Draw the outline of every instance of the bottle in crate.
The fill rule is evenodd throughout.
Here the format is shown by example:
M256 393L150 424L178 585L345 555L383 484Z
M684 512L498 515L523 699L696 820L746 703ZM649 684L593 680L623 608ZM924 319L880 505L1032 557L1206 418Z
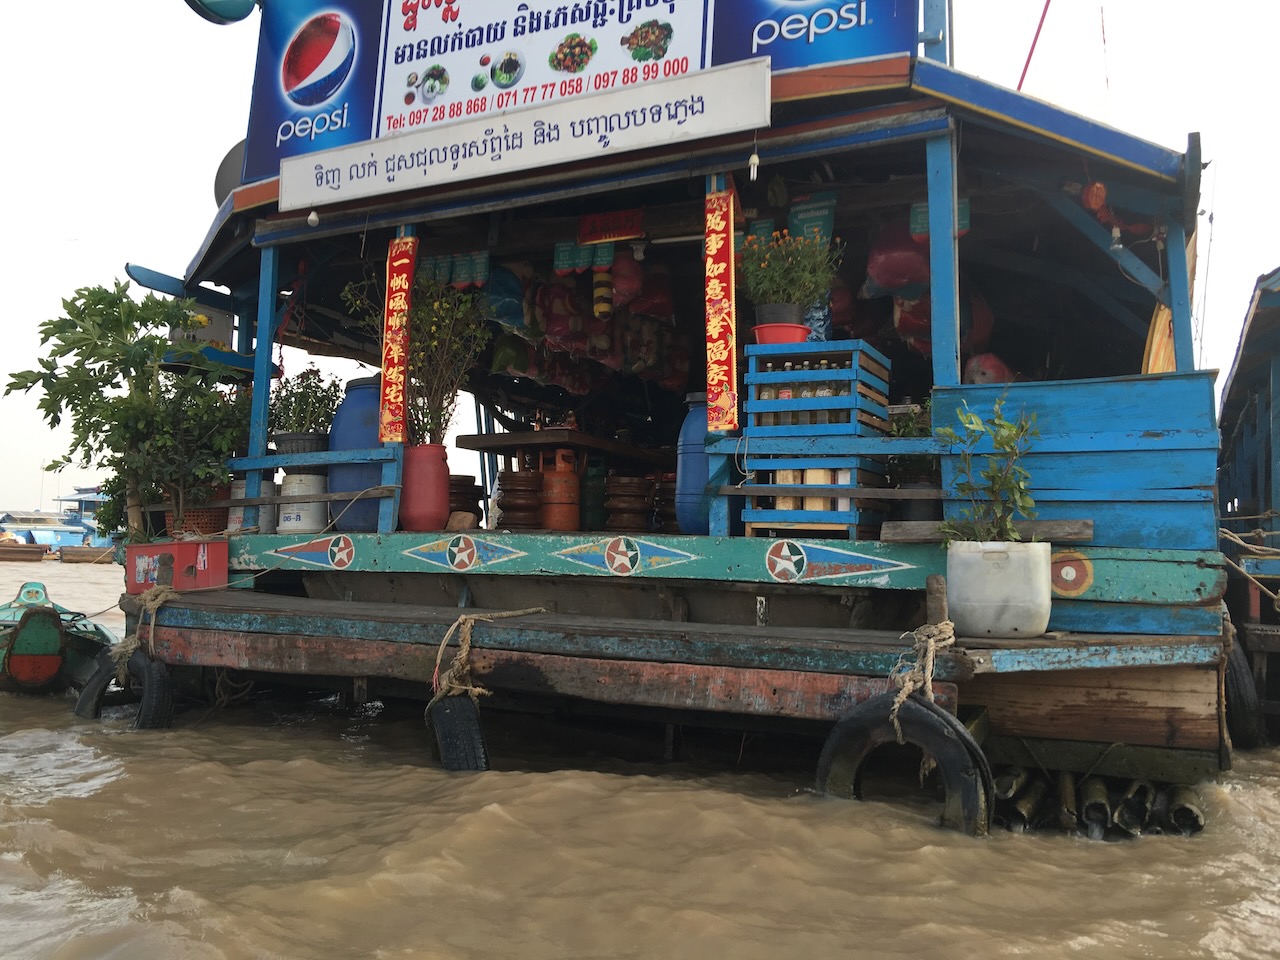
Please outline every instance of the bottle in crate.
M833 384L830 379L826 379L829 375L830 371L827 359L822 359L819 364L819 372L825 378L817 382L814 392L815 399L824 400L831 398L834 393ZM813 422L818 425L825 425L831 422L831 411L824 406L814 410L813 417Z
M814 396L814 383L806 377L799 384L798 394L801 399L811 401ZM795 422L803 426L811 425L814 421L813 411L809 405L800 411ZM802 363L801 372L806 375L811 372L810 362L806 360Z
M778 384L770 382L766 382L759 387L758 394L758 399L762 401L773 401L778 399ZM759 415L758 424L763 427L774 426L777 421L777 413L772 411L766 411ZM771 376L774 372L773 362L766 362L764 373Z
M792 400L795 394L795 383L789 379L778 384L777 400ZM794 425L796 421L794 410L793 411L779 412L777 416L776 425L781 426ZM783 372L789 375L794 372L792 361L785 361L783 367Z

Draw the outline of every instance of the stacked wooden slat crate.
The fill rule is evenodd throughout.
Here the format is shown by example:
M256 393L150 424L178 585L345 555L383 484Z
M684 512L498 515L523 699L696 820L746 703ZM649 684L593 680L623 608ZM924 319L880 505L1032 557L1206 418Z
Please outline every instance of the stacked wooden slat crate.
M847 340L785 344L756 344L745 347L747 362L743 465L752 488L778 488L751 494L743 513L747 536L802 535L875 539L884 516L883 502L840 495L840 488L885 486L884 465L876 459L840 453L839 437L882 435L888 431L887 400L890 361L863 341ZM770 453L753 453L752 440L770 439ZM788 488L805 486L827 488L810 494Z

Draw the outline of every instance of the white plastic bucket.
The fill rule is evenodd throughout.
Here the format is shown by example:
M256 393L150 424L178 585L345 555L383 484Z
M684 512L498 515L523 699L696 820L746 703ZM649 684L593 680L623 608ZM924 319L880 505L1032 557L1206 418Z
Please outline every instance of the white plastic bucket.
M327 503L317 502L281 503L278 509L276 532L282 534L316 533L324 530L328 522ZM299 496L311 494L324 494L327 490L327 478L323 475L300 474L296 475L286 475L281 485L281 496Z
M259 506L258 533L275 534L277 525L277 504ZM229 509L228 529L232 531L242 530L244 524L244 507L233 507ZM246 483L244 479L238 479L231 483L231 499L243 499L246 494ZM260 496L268 497L276 495L276 484L272 481L263 481L261 485Z
M1051 609L1051 545L1044 542L1000 542L952 541L947 548L947 590L948 612L957 636L1013 638L1041 636L1047 628Z

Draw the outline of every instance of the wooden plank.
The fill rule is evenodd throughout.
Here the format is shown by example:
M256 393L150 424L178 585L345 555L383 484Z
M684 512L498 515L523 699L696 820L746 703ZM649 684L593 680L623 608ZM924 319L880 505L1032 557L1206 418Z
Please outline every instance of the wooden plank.
M1247 649L1272 653L1280 652L1280 626L1267 624L1247 622L1237 625L1241 638Z
M1099 641L1092 635L1072 635L1063 645L1020 649L969 649L977 674L1029 673L1072 670L1195 664L1199 665L1219 663L1222 655L1221 639L1207 638L1197 643L1174 641L1163 643L1121 644L1105 640ZM968 646L967 638L958 638L962 646Z
M816 720L836 720L860 702L897 688L889 679L756 669L698 666L676 663L611 661L591 658L518 654L506 651L472 650L471 663L476 681L499 689L567 696L596 702ZM954 713L957 698L954 684L934 683L934 693L940 705Z
M1175 666L1021 674L1016 676L980 675L960 686L961 701L967 705L979 705L987 708L992 735L1054 738L1069 730L1073 739L1216 751L1219 745L1218 700L1218 671L1215 665L1198 666Z
M896 689L890 679L767 669L616 660L472 648L471 660L474 679L492 689L573 697L598 702L816 720L834 720L865 699ZM222 631L207 631L160 628L154 645L160 659L172 665L218 666L237 670L305 676L388 678L429 684L435 669L437 649L434 645L297 636L270 636ZM957 697L955 684L937 681L932 687L939 704L954 712ZM455 646L445 653L445 663L451 661Z
M1118 743L1106 743L1025 737L991 736L982 745L990 763L1048 770L1065 770L1121 778L1140 778L1175 784L1193 784L1216 779L1220 771L1219 753L1214 750L1173 749Z
M910 83L912 59L906 56L888 56L860 62L824 64L820 67L776 72L771 75L771 99L775 103L863 91L904 87Z
M1008 417L1023 409L1036 414L1040 437L1033 446L1037 453L1046 450L1045 443L1052 438L1075 442L1091 436L1137 435L1158 447L1174 436L1203 436L1203 441L1190 446L1216 449L1216 413L1213 389L1214 371L1062 381L1041 381L955 387L935 386L932 409L936 424L948 420L947 413L965 403L976 412L987 415L993 402L1002 395L1006 396L1005 412ZM1104 447L1089 445L1080 449L1141 449L1121 444Z
M536 614L474 623L472 644L477 648L572 656L815 672L843 675L888 676L911 647L897 632L822 628L756 627ZM349 642L385 642L402 647L421 645L436 648L460 612L455 608L272 597L272 604L262 604L261 594L237 590L217 592L244 602L208 601L214 592L190 595L164 605L157 614L157 637L170 637L170 631L197 631L204 635L293 637L306 647ZM938 659L934 675L946 682L973 675L965 653L946 651ZM138 616L136 597L121 599L127 614Z
M1042 520L1093 520L1095 533L1092 542L1099 546L1136 548L1145 547L1203 551L1216 549L1218 542L1218 526L1214 502L1208 500L1190 503L1171 502L1151 503L1094 501L1088 502L1048 501L1037 498L1038 517Z
M1203 636L1216 634L1221 628L1221 613L1217 603L1206 606L1144 605L1127 603L1111 603L1066 599L1055 600L1050 617L1049 629L1088 634L1101 632L1147 634L1164 634L1174 636Z
M1093 539L1093 523L1088 520L1058 521L1041 520L1022 520L1014 522L1023 540L1037 540L1054 542L1073 541L1087 541ZM912 543L940 543L945 539L937 521L887 521L882 525L881 540L885 542Z

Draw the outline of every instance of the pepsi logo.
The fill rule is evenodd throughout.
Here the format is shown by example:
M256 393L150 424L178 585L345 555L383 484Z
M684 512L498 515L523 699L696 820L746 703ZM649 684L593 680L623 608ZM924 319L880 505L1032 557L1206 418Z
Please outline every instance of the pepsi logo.
M355 56L355 32L351 23L338 13L330 12L311 17L293 37L285 51L282 67L282 82L284 91L290 100L302 107L315 106L331 98L339 90L350 74Z

